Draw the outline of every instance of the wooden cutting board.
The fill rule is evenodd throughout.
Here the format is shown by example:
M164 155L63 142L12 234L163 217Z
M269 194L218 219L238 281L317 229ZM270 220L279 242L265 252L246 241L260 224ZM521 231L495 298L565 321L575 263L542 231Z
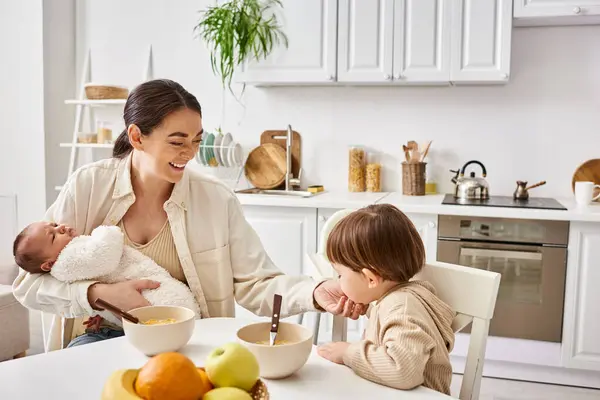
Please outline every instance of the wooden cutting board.
M572 189L574 193L575 187L575 182L582 181L588 181L593 182L600 185L600 159L592 159L587 161L578 167L575 172L572 179ZM600 193L600 189L595 189L594 196L598 195Z
M299 133L293 130L292 143L292 166L293 178L297 178L301 167L301 137ZM260 140L260 144L271 143L277 144L285 150L286 146L287 130L266 130L261 135Z
M244 168L246 176L250 183L259 189L272 189L281 185L285 181L286 167L286 151L280 146L273 143L264 143L252 150L248 156Z

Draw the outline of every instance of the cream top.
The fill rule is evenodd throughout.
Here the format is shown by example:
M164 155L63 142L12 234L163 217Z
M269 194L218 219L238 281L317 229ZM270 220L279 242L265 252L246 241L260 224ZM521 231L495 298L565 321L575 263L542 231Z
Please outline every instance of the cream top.
M128 235L122 219L118 224L124 234L124 244L134 248L144 254L169 272L171 276L186 284L186 280L176 248L168 219L167 219L158 234L146 244L139 244L131 240Z

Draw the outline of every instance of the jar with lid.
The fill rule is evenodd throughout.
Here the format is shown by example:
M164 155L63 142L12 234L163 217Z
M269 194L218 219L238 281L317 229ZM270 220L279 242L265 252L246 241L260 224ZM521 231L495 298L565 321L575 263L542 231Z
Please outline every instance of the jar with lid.
M351 146L349 149L348 183L348 192L365 192L365 152L363 148L359 146Z
M381 164L379 158L379 154L375 152L368 152L366 159L367 159L366 164L365 170L366 192L381 192Z
M97 142L101 144L105 144L112 143L113 141L112 134L112 130L110 127L110 123L105 121L98 121L97 124Z

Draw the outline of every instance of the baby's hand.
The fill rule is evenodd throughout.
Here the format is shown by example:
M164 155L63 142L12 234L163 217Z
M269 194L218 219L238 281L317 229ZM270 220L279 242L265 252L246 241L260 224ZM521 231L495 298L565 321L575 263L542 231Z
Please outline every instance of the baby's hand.
M347 349L351 344L347 342L333 342L322 345L318 347L318 354L322 357L328 360L338 364L344 364L343 360L343 356Z

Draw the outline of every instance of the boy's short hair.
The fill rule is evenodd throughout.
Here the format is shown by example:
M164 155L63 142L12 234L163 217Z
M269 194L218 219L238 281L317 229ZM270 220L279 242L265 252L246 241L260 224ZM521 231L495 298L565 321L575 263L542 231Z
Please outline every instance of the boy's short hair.
M40 273L44 272L41 268L42 263L43 265L44 260L36 254L28 251L24 248L26 247L24 241L28 234L28 226L17 235L13 244L13 255L15 259L16 264L25 271L29 273Z
M330 262L342 265L358 272L365 268L370 270L387 280L399 282L407 282L422 269L425 263L425 250L423 242L416 228L409 218L397 208L390 204L378 204L368 206L353 212L340 220L332 230L328 238L326 249L326 253Z

